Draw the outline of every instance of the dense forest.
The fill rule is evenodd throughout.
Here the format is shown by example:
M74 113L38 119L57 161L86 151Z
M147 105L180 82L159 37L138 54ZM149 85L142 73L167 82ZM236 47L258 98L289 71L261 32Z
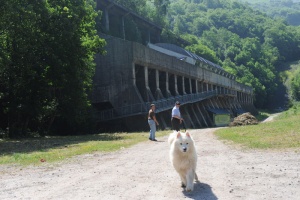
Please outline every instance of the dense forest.
M191 41L193 45L185 47L205 57L207 53L202 51L205 49L210 49L216 54L217 60L212 61L217 62L227 71L237 76L238 81L253 87L255 91L255 106L258 108L266 108L270 105L270 101L274 100L275 94L281 82L281 78L279 75L283 63L299 60L300 56L300 31L299 27L288 26L283 20L275 20L260 12L244 4L239 3L236 1L224 1L220 0L206 1L194 1L176 0L171 3L168 9L167 20L171 22L169 28L174 32L187 40Z
M92 83L92 77L95 69L94 56L97 52L104 53L103 48L106 42L97 35L97 31L103 31L99 25L101 17L101 12L95 10L95 1L91 0L31 1L1 0L0 9L0 125L1 132L8 132L9 137L25 136L29 133L35 132L40 135L52 133L60 134L79 133L87 127L91 130L90 105L88 96ZM300 58L300 26L290 26L287 18L277 18L244 2L231 0L114 0L118 3L151 20L163 28L162 37L172 42L171 34L182 38L191 44L183 47L207 59L220 65L228 72L234 74L239 82L253 87L255 96L255 107L260 108L269 108L274 101L278 89L282 87L284 81L288 78L290 85L290 93L293 100L300 100L300 71L297 66L291 74L282 74L286 63L297 62ZM131 19L126 19L125 23L129 23L131 40L138 41L141 31Z
M263 12L275 19L281 19L285 21L289 24L291 25L298 26L300 25L300 1L298 0L240 0L240 1L249 3L250 6Z

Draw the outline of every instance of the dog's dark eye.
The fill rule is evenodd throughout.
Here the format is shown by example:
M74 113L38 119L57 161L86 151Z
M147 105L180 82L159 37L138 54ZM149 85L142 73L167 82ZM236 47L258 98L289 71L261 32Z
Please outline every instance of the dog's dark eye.
M186 143L187 145L189 144L187 143Z
M182 143L179 144L182 145Z

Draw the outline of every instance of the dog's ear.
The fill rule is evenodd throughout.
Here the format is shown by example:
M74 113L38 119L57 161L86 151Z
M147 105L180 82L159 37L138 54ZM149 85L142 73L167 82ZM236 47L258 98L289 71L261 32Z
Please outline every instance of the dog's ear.
M189 137L191 137L189 133L190 132L186 132L186 136Z
M177 138L180 138L181 136L180 132L177 133Z

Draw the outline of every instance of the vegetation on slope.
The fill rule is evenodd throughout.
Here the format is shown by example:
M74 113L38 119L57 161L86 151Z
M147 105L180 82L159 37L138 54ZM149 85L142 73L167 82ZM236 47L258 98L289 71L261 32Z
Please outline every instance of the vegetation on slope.
M289 24L295 26L299 26L300 24L300 1L298 0L273 0L275 1L269 0L241 0L239 1L246 2L252 7L265 13L275 19L281 19L285 21Z
M173 0L168 9L167 19L171 22L169 28L177 34L190 41L193 45L187 49L194 49L199 53L198 49L203 49L204 46L216 53L218 60L214 59L213 61L220 63L226 71L236 75L238 81L253 87L255 92L255 106L258 108L267 108L274 96L278 88L282 83L279 74L283 63L298 60L300 59L300 28L290 26L279 20L275 20L258 11L254 10L249 6L240 3L236 1L223 0L199 1ZM201 55L204 57L210 53L203 52Z
M220 129L216 131L216 135L221 139L233 142L247 148L272 149L283 149L290 148L299 149L300 145L300 125L299 121L300 113L300 107L299 103L293 105L293 107L286 111L282 113L271 122L261 123L258 125L245 126L235 127Z

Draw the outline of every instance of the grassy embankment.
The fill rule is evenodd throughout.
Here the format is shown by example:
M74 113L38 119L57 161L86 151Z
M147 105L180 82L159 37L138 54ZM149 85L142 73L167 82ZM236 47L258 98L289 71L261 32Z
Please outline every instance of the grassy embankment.
M283 112L271 122L261 123L257 125L246 126L240 127L233 127L216 130L215 134L221 139L231 141L244 147L248 148L271 149L282 149L291 148L300 149L300 105L298 104L288 110Z
M0 140L0 164L16 164L23 165L40 164L44 162L57 162L73 156L91 153L98 151L101 152L108 152L120 150L120 149L129 147L140 142L147 141L149 132L140 132L138 133L126 133L102 134L78 136L56 137L38 138L22 140ZM170 131L158 131L156 134L157 137L161 137L170 133Z

